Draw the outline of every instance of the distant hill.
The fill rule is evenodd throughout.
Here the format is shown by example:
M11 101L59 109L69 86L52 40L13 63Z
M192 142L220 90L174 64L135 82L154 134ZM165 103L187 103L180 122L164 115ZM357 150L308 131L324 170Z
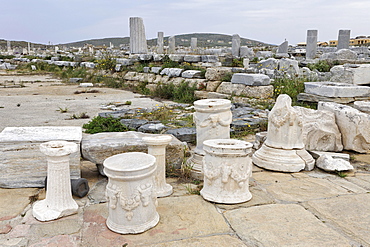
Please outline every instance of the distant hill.
M197 38L197 43L198 47L231 46L232 39L232 35L219 34L203 33L193 33L191 34L187 34L175 35L175 40L176 46L190 46L191 38ZM81 47L86 44L90 44L96 46L107 46L111 43L116 47L120 45L129 45L129 37L120 38L116 37L114 38L110 38L94 39L75 42L60 44L58 45L68 46ZM248 46L271 45L259 41L243 38L241 38L241 45L243 46L247 45ZM147 40L148 46L155 46L157 43L157 38ZM164 42L166 46L168 43L168 36L164 38Z
M11 47L22 47L27 48L28 46L28 42L26 41L11 41ZM31 45L35 48L37 48L41 47L43 48L47 46L44 44L32 43L31 41ZM7 40L1 39L0 40L0 47L7 47Z

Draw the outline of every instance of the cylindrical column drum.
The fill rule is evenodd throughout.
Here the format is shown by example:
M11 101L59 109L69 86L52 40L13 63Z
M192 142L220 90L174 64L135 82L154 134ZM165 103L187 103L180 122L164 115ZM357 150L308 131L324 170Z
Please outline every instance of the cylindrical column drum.
M193 157L191 159L193 170L202 173L202 161L204 154L203 147L203 143L205 140L216 139L230 139L230 125L232 121L231 104L231 100L221 99L205 99L203 100L199 100L194 102L194 106L196 111L194 115L194 121L196 125L196 140L197 142Z
M245 202L251 199L252 196L249 190L249 181L252 171L252 161L249 155L251 152L252 144L244 141L232 139L215 139L203 141L205 154L203 161L204 183L203 189L200 192L204 199L214 202L231 204Z
M143 232L155 226L159 220L159 216L156 210L157 200L154 183L154 174L156 170L155 157L151 155L139 152L130 152L112 156L108 158L103 162L104 168L104 172L108 178L108 183L106 189L106 195L108 199L109 214L106 223L109 229L115 232L123 234L134 234Z

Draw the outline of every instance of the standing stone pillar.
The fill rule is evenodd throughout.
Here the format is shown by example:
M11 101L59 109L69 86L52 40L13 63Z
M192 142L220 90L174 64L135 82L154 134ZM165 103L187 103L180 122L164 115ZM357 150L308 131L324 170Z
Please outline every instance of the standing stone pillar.
M26 51L28 51L28 55L32 54L31 53L31 49L30 42L27 43L28 50Z
M230 139L230 125L232 121L231 104L231 100L221 99L206 99L202 100L198 100L194 102L194 106L196 111L194 115L194 121L196 125L196 138L197 144L192 157L189 160L188 165L192 166L192 175L199 179L203 179L203 158L205 153L203 149L203 141L211 139Z
M47 176L48 174L46 197L44 200L36 202L33 208L33 216L40 221L47 221L77 213L78 207L77 203L72 198L70 177L69 158L69 154L73 153L78 151L78 145L75 143L63 141L52 141L40 144L40 148L41 152L47 155L48 168L47 169Z
M317 43L318 31L316 30L307 30L306 48L306 59L314 59L316 55L317 49Z
M252 173L252 161L249 155L251 153L252 145L251 143L239 140L231 139L214 139L203 141L205 154L204 161L204 185L200 193L204 199L218 203L240 203L245 202L251 199L252 195L249 190L249 179Z
M168 40L169 46L169 54L174 54L176 52L175 45L175 36L171 36L171 38L170 36Z
M234 34L232 37L232 56L235 57L239 57L240 55L240 50L241 40L239 35L238 34Z
M11 53L11 41L7 40L7 52L10 53Z
M197 38L193 37L191 39L191 51L195 52L197 49Z
M338 38L337 51L341 49L349 49L350 37L350 30L339 30Z
M130 17L130 53L133 54L144 54L148 53L148 50L146 41L145 28L143 23L143 19L139 17Z
M158 32L157 37L157 54L163 54L164 52L164 32Z
M172 185L166 183L166 162L165 158L166 150L166 146L172 141L172 136L166 135L157 135L152 137L144 137L143 140L148 146L148 154L153 155L156 159L156 167L157 165L155 176L155 186L157 197L163 197L171 195L173 191Z
M104 172L108 178L108 183L106 189L106 195L108 199L108 210L109 214L106 223L108 228L115 232L123 234L134 234L143 232L155 226L159 221L159 216L156 210L157 198L155 191L154 174L156 170L155 157L148 154L137 152L130 152L115 155L108 158L103 162L104 168Z

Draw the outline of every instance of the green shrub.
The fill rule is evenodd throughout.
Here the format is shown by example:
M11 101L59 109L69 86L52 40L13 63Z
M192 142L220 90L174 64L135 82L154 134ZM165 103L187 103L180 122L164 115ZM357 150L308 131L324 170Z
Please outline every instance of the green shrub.
M166 84L159 84L151 94L156 97L160 97L160 98L172 100L177 102L186 103L193 103L196 99L194 95L194 93L196 90L196 85L190 86L188 82L183 81L183 82L176 86L172 83Z
M331 68L332 66L333 68L333 64L330 64L328 61L324 60L319 60L319 61L313 64L308 64L307 67L311 70L315 70L315 69L319 71L320 72L329 72Z
M238 59L234 58L232 61L232 67L244 67L242 58Z
M180 64L177 62L173 61L168 57L170 56L165 55L162 59L162 64L163 62L162 68L180 68Z
M94 117L91 121L86 124L83 125L83 128L87 130L84 131L91 134L103 132L124 132L129 130L126 126L121 123L120 120L112 117L105 118L100 116L96 116L98 117Z
M229 72L227 73L223 75L222 74L221 81L222 82L231 82L231 81L233 74L232 72Z
M304 92L304 84L307 80L307 78L301 77L297 77L291 78L287 77L284 77L280 78L276 78L274 82L273 81L274 91L274 96L275 100L280 94L288 94L292 99L292 103L295 105L297 102L297 95Z

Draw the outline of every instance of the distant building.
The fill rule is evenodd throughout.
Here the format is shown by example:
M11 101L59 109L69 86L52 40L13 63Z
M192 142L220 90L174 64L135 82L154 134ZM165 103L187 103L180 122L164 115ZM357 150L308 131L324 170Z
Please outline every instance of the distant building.
M369 37L361 36L359 37L358 37L350 39L350 41L349 45L353 46L357 45L362 46L360 45L368 44L370 43L370 39ZM330 40L329 43L330 46L336 46L338 45L338 41L336 40Z
M317 44L317 46L328 46L328 44L329 43L325 42L318 41ZM296 46L300 46L305 47L306 46L306 42L301 42L296 44L298 45Z

